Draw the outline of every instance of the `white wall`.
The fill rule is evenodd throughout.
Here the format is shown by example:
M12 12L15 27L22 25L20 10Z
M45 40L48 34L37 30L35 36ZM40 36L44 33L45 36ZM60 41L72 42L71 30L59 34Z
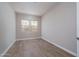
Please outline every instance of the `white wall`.
M79 58L79 40L77 40L77 55Z
M50 11L45 14L42 18L42 37L46 39L48 41L52 43L56 43L54 44L58 45L63 48L67 51L73 54L76 54L77 52L77 47L76 32L76 3L68 2L69 3L65 2L63 3L61 3L55 7Z
M10 4L6 3L0 2L0 55L4 53L4 52L9 46L10 45L15 41L15 15L13 9L8 5Z
M77 2L77 38L79 39L79 2ZM77 42L77 55L79 58L79 41L78 39Z
M79 39L79 3L77 3L77 36Z

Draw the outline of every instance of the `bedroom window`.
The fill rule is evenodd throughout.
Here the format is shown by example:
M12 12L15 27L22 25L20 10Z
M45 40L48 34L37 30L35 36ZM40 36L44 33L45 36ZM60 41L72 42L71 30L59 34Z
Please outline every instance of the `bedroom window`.
M23 30L28 30L29 26L29 21L27 20L23 20L21 21L22 29Z
M32 30L31 28L32 31L37 31L38 23L38 21L31 21L31 26Z
M31 21L27 20L22 20L21 22L22 30L25 31L37 31L38 23L38 21L30 20Z

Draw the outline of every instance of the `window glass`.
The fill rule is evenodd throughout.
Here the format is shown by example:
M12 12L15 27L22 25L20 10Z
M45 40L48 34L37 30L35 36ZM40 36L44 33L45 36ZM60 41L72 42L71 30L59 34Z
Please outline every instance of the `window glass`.
M25 30L30 31L36 31L38 26L38 21L31 21L27 20L23 20L21 21L22 29L22 30L27 31Z

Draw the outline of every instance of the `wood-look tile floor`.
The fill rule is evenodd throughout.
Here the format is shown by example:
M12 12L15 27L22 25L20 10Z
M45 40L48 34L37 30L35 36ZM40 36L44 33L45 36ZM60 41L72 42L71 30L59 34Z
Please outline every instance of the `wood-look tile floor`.
M16 41L14 44L8 51L4 56L5 57L74 57L74 56L57 47L53 45L42 39L35 39L31 40L24 40Z

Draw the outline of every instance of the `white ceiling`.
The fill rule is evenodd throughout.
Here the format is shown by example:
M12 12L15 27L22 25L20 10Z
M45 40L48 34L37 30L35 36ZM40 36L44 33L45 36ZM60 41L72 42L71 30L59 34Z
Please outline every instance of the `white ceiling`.
M34 15L41 16L45 13L51 8L53 8L53 6L57 3L53 2L10 2L11 5L16 12L24 13Z

